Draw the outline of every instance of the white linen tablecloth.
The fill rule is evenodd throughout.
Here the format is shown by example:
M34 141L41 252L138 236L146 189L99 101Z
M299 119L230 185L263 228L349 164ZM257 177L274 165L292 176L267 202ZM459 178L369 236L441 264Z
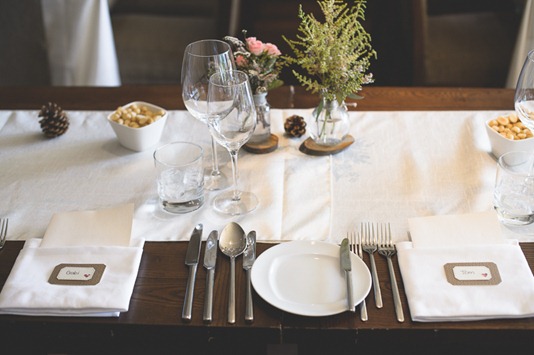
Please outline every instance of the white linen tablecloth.
M152 149L142 152L134 152L120 146L106 119L107 111L67 111L71 124L65 135L47 140L40 130L36 111L0 111L0 215L10 218L8 239L29 239L42 237L53 214L66 211L99 209L132 202L135 206L132 237L149 241L188 240L196 223L204 223L204 239L212 228L220 231L229 221L237 221L246 231L257 230L259 241L299 240L323 240L337 243L362 221L391 222L395 241L408 240L408 218L487 211L492 209L492 193L496 169L483 121L507 112L497 111L383 112L350 112L351 134L355 139L354 144L339 154L322 157L304 155L297 149L304 138L289 138L283 135L283 121L292 114L306 115L312 110L289 110L272 109L272 130L280 139L278 150L262 156L240 151L239 166L241 187L257 194L260 201L258 208L250 214L234 217L220 215L212 209L211 202L216 192L207 192L206 204L197 211L183 215L172 215L162 212L158 207ZM211 163L210 137L207 128L185 111L171 111L160 144L176 140L196 141L204 147L206 169ZM227 151L219 147L222 169L230 178L231 170ZM502 229L507 236L522 241L533 241L532 237Z

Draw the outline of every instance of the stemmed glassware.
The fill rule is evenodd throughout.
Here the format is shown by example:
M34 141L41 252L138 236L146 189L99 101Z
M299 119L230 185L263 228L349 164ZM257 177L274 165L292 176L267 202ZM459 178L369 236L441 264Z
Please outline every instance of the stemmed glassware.
M515 102L515 110L519 118L525 126L534 132L534 50L531 50L528 54L523 66L517 83L514 102Z
M216 210L225 214L238 215L247 213L255 209L258 204L258 198L252 193L239 190L238 185L238 171L237 164L239 148L250 139L256 125L256 113L251 89L247 74L240 71L233 70L225 72L217 72L210 77L208 99L209 113L208 124L211 135L216 141L227 149L231 157L233 176L233 189L223 192L216 196L213 203Z
M208 114L208 106L207 104L209 81L210 76L215 73L233 70L235 66L231 49L227 43L219 40L213 40L203 40L191 43L186 47L182 64L181 80L182 86L182 97L187 110L197 119L207 124ZM209 190L218 190L223 189L229 186L229 182L226 176L220 172L217 155L216 144L213 138L211 139L212 149L212 171L205 178L205 183L204 187Z

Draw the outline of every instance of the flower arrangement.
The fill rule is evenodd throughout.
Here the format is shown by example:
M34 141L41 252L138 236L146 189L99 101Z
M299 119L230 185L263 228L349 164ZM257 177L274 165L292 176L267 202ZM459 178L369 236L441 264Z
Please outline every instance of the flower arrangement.
M354 4L350 7L342 0L317 0L324 16L324 23L317 20L313 14L305 14L300 5L298 17L301 21L296 40L290 40L283 36L293 52L294 56L283 56L285 63L289 65L295 64L307 73L303 74L294 69L293 73L297 80L308 90L323 95L325 99L331 101L335 99L340 103L348 97L353 98L361 98L355 94L362 89L362 85L374 82L372 73L366 74L372 57L376 57L376 52L372 49L370 36L365 30L359 21L364 19L366 0L354 0Z
M227 36L223 39L229 43L233 51L237 69L246 73L249 78L253 94L258 94L265 93L269 90L273 89L282 85L284 83L278 78L281 68L281 64L278 60L281 54L276 45L269 43L264 43L255 37L246 37L246 30L242 30L245 38L244 42L232 36Z

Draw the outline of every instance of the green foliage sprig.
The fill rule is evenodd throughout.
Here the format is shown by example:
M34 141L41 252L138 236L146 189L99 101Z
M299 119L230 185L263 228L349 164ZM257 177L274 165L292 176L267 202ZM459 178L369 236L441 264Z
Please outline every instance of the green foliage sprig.
M371 58L376 58L376 54L371 45L371 37L361 25L360 20L364 20L366 0L354 0L354 4L350 7L342 0L317 0L324 16L324 23L317 20L314 15L305 13L300 4L298 17L301 21L298 28L297 40L291 40L283 36L293 52L294 56L282 56L287 65L295 64L307 73L305 74L293 69L293 73L296 78L305 88L313 93L321 93L327 101L337 99L338 103L348 98L361 98L355 94L362 89L362 85L374 82L372 73L366 73L369 68Z

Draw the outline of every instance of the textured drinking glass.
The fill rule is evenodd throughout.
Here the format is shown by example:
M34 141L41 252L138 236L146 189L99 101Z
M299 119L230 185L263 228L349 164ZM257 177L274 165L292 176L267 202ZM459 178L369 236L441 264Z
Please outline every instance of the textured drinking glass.
M204 181L202 160L203 156L203 149L199 146L193 143L183 142L174 142L165 145L155 150L154 155L154 159L157 172L157 188L160 201L163 209L168 212L178 214L190 212L196 210L201 207L204 202Z
M530 152L517 151L504 154L499 158L494 193L494 206L501 222L506 225L517 226L531 224L534 220L534 174L533 170L534 162L534 154Z

